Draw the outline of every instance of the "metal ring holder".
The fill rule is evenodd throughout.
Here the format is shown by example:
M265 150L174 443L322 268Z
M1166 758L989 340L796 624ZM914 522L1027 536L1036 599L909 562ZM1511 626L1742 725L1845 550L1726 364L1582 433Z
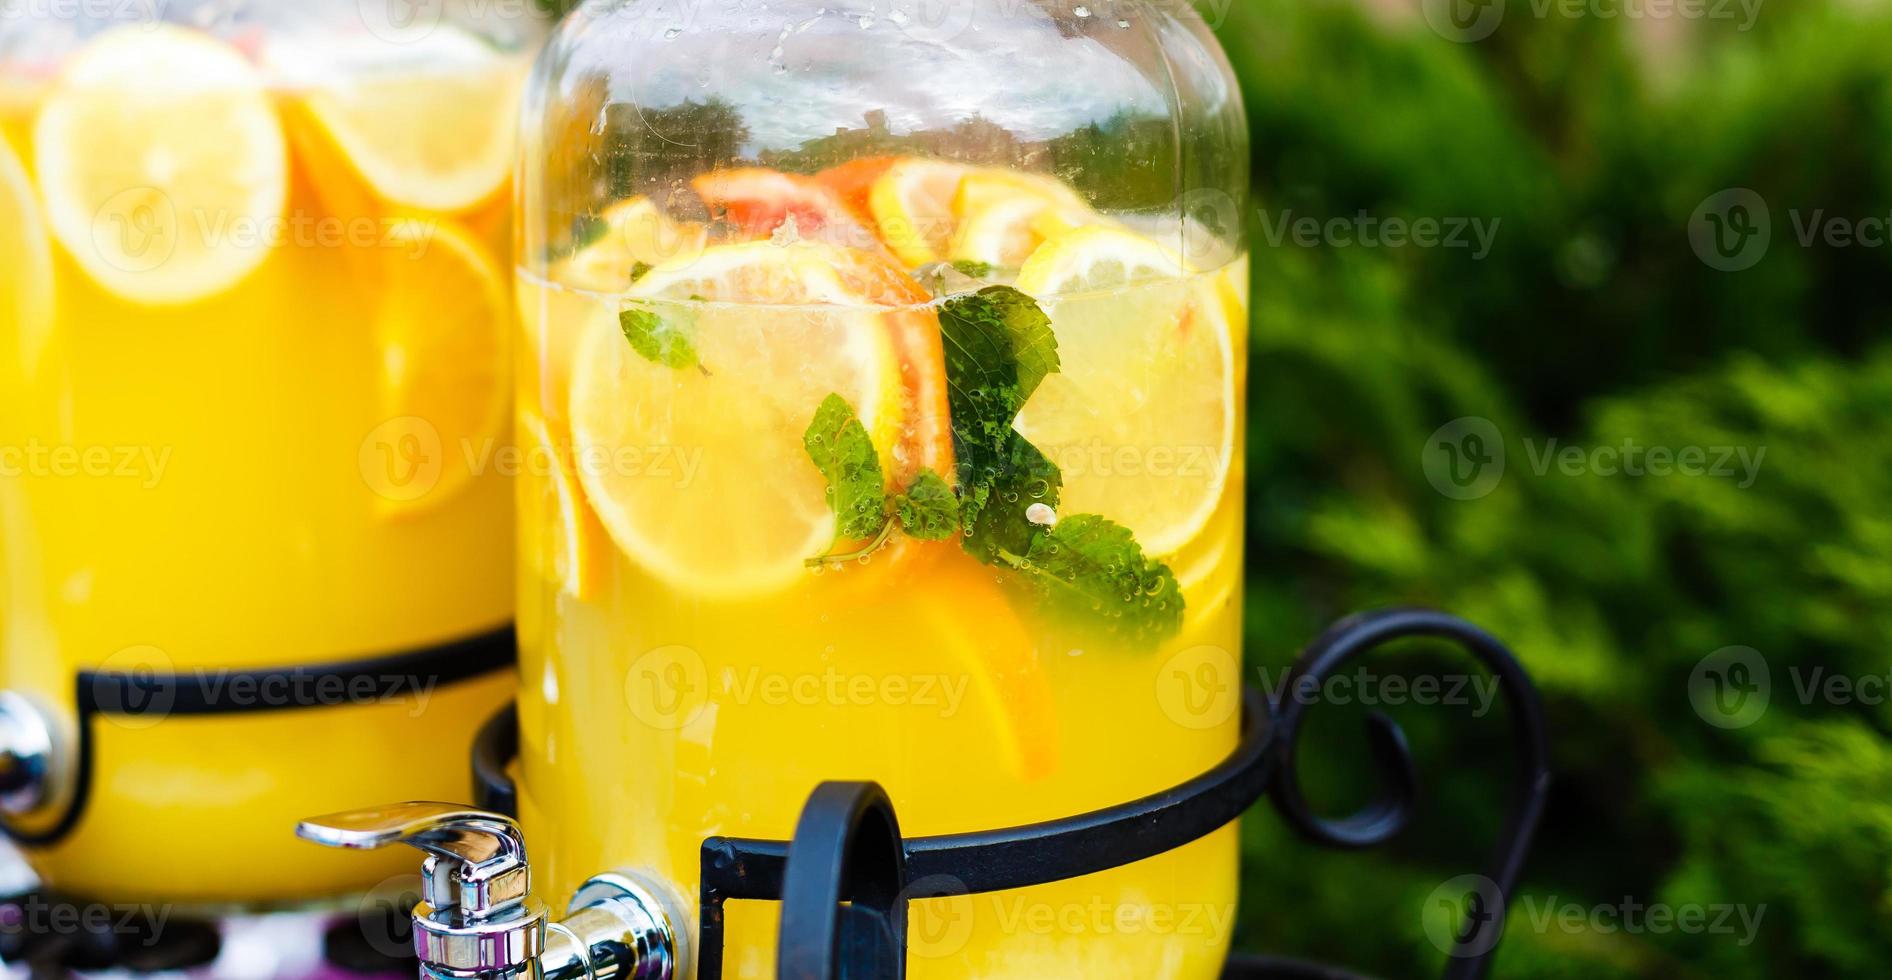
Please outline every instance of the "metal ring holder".
M162 674L80 670L74 688L76 744L73 754L71 784L58 815L42 829L29 831L0 820L0 830L23 847L47 847L62 841L76 829L89 803L95 766L93 722L100 715L136 717L160 710L167 716L216 716L321 707L320 703L290 701L281 703L229 703L229 692L280 687L298 691L312 684L339 681L344 690L365 678L390 684L413 683L421 679L448 685L487 675L511 666L517 657L514 629L509 625L487 632L428 647L364 659L289 667L218 671L214 679L203 673Z
M902 839L891 803L874 784L825 783L810 797L792 841L715 837L703 842L697 980L722 980L725 903L732 899L783 901L778 973L785 980L897 980L905 976L905 899L998 891L1058 881L1119 867L1186 845L1229 823L1266 794L1305 840L1328 847L1359 849L1384 843L1407 827L1417 810L1417 775L1405 734L1392 719L1377 713L1368 717L1367 738L1382 789L1378 800L1338 820L1313 814L1299 785L1296 752L1307 704L1289 695L1272 703L1252 686L1245 693L1240 743L1225 761L1189 782L1135 801L1058 820L999 830ZM1476 980L1484 975L1542 814L1549 786L1548 741L1540 697L1514 655L1490 635L1461 619L1425 609L1393 609L1356 615L1334 624L1301 654L1282 692L1321 685L1348 661L1401 638L1428 637L1455 642L1495 675L1507 700L1518 755L1513 799L1488 877L1498 914L1469 914L1445 969L1446 980ZM474 746L473 769L480 807L505 813L516 813L516 791L505 768L517 751L516 713L509 707L484 726ZM1351 977L1343 970L1290 960L1239 958L1230 963L1229 980L1266 977L1315 979Z

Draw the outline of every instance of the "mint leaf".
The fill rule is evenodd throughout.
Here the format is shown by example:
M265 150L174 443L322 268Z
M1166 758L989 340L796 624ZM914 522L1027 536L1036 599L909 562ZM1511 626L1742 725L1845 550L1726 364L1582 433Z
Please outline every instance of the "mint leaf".
M975 507L962 502L962 519L970 531L963 541L964 549L982 561L993 563L1003 553L1025 554L1039 528L1027 519L1026 511L1033 504L1042 503L1055 509L1058 504L1062 482L1059 468L1016 430L1009 432L1002 450L993 459L993 477L980 489L983 496Z
M958 459L963 521L977 529L983 512L1002 482L1015 492L1051 473L1052 495L1042 501L1055 506L1055 469L1042 455L1018 438L1012 426L1019 412L1046 375L1059 369L1056 341L1048 318L1030 297L1010 287L993 286L970 295L950 299L941 305L940 316L954 447ZM1034 471L1021 477L1016 467L1028 461Z
M896 498L895 511L907 536L923 540L942 540L952 536L959 528L959 502L952 489L945 479L929 468L921 471L905 492Z
M1131 646L1153 647L1180 631L1185 602L1171 570L1162 563L1146 557L1128 529L1098 515L1084 514L1064 518L1051 528L1037 529L1025 555L1008 554L1005 561L1025 576L1050 611L1081 624L1099 627Z
M1044 377L1059 370L1057 343L1049 318L1033 298L1009 286L994 285L973 294L948 300L942 307L942 327L950 335L981 343L967 351L980 354L981 366L1010 374L1015 387L1017 408L1022 408Z
M672 368L700 367L699 359L686 327L662 316L651 310L642 308L629 308L621 311L619 316L620 328L633 349L649 361Z
M951 267L962 274L975 279L981 279L989 277L995 269L991 263L973 260L958 260L951 263Z
M838 394L830 394L824 399L804 434L804 445L810 457L828 482L827 497L837 516L837 534L839 538L852 540L873 537L883 530L887 522L885 488L878 455L865 428L847 401Z

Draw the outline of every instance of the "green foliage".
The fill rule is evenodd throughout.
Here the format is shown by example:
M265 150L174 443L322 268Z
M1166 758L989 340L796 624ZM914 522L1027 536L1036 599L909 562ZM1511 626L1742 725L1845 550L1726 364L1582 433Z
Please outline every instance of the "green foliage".
M673 368L700 367L700 361L690 336L690 330L682 321L686 318L682 307L675 307L667 317L645 307L631 307L621 311L619 317L621 331L634 350L641 356L657 364Z
M1098 515L1078 514L1060 521L1054 527L1034 533L1024 558L1010 563L1045 600L1045 609L1071 622L1095 629L1132 648L1149 648L1174 635L1181 626L1184 604L1177 582L1168 566L1146 556L1128 529Z
M903 531L911 537L922 540L945 540L960 529L959 502L951 487L944 478L928 468L921 472L910 487L895 500L895 509Z
M886 523L886 494L878 454L865 427L846 400L838 394L829 394L822 403L804 433L804 446L810 458L826 480L828 500L837 517L837 539L860 540L876 535Z
M987 562L1003 550L1022 555L1028 550L1031 527L1023 512L1034 501L1056 506L1061 480L1055 466L1013 429L1013 421L1046 375L1059 369L1056 341L1048 318L1030 298L1009 287L991 286L975 294L953 297L940 306L940 317L955 454L958 460L963 519L970 528L967 549Z
M1386 4L1244 0L1221 30L1249 101L1259 216L1463 218L1500 222L1489 257L1454 249L1302 247L1253 234L1247 629L1249 661L1277 670L1328 621L1362 607L1421 602L1469 617L1514 645L1542 689L1554 724L1555 797L1526 880L1525 902L1731 904L1766 909L1750 945L1731 935L1542 928L1515 912L1495 975L1569 978L1874 976L1892 951L1892 707L1800 697L1794 684L1813 672L1885 679L1892 663L1892 350L1888 250L1800 243L1790 213L1884 219L1892 194L1892 15L1856 2L1765 4L1751 31L1714 19L1665 25L1513 13L1486 42L1451 44ZM1422 820L1398 846L1358 855L1309 852L1265 806L1248 820L1241 946L1344 962L1382 976L1435 976L1442 959L1421 928L1430 889L1481 866L1507 800L1503 720L1416 706L1391 711L1411 735L1427 790ZM1773 705L1752 727L1724 731L1696 716L1688 697L1691 673L1706 655L1732 644L1758 649L1772 669ZM1772 206L1773 245L1753 269L1723 273L1698 260L1687 237L1691 214L1712 193L1751 187ZM1465 415L1489 419L1503 435L1507 469L1488 496L1459 501L1434 490L1420 461L1432 432ZM1302 757L1313 798L1340 814L1371 794L1354 713L1324 706ZM1745 450L1728 475L1630 475L1559 466L1557 450L1623 446ZM1382 670L1456 670L1452 654L1421 646L1374 662Z

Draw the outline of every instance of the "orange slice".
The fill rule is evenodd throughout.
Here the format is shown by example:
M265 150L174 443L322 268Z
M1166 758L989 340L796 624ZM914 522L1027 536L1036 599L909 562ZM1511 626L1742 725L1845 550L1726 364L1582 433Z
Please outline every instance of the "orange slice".
M869 200L881 237L905 264L914 268L943 259L952 237L955 219L953 204L963 179L973 168L964 164L920 158L906 158L887 169L873 184Z
M858 159L826 169L817 174L815 179L834 192L859 221L871 225L874 219L870 198L874 183L901 158L892 156L878 156Z
M1040 664L1036 646L1000 586L996 572L961 555L937 564L924 585L929 601L919 603L920 621L914 625L932 642L955 658L967 671L978 694L977 700L1001 733L1008 750L1007 766L1023 780L1037 780L1055 771L1059 755L1056 701L1046 672Z
M858 221L835 192L814 178L763 168L740 168L701 174L691 185L706 204L712 217L733 230L733 237L744 239L816 240L859 249L877 249L879 240Z

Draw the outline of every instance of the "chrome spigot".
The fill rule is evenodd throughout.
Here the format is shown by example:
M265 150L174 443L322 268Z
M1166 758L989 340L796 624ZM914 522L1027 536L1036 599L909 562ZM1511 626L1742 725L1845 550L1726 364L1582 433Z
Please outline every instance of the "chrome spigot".
M411 802L302 820L296 829L299 837L326 846L349 849L375 849L400 842L427 853L423 868L423 901L413 909L414 939L422 980L678 980L684 973L682 932L661 887L625 872L595 875L578 890L564 919L551 922L545 904L532 895L523 835L511 818L452 804Z
M11 690L0 692L0 814L22 816L43 810L56 797L61 774L56 728L45 712L26 696Z

